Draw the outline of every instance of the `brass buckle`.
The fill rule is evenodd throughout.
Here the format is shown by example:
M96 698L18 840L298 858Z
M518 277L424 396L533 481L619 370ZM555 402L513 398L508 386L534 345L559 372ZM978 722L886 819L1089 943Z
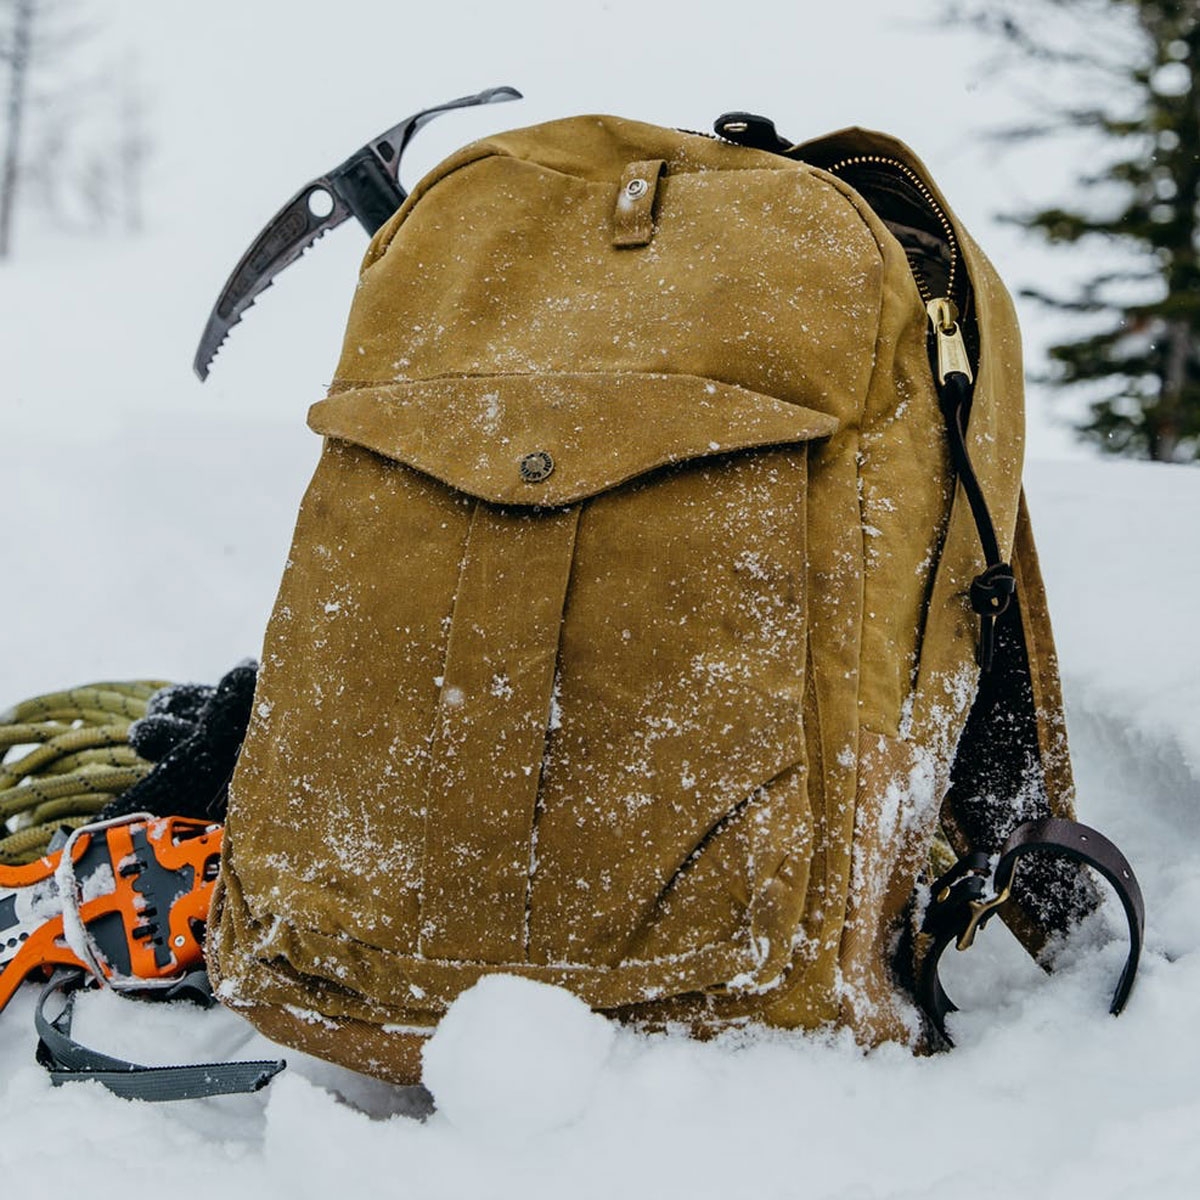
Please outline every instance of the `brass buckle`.
M972 945L978 928L993 912L1011 898L1011 881L995 896L967 902L971 915L965 928L955 944L958 951L965 951Z

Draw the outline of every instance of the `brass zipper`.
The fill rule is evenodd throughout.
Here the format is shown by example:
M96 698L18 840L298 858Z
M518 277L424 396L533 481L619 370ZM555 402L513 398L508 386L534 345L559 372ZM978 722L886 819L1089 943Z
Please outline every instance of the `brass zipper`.
M944 385L949 375L955 372L964 375L969 383L973 383L974 379L967 350L961 329L957 307L950 298L942 298L927 302L926 310L936 342L938 384Z
M947 298L953 301L960 253L958 242L951 221L919 174L901 160L881 155L862 155L842 159L825 169L834 175L845 169L861 165L886 166L898 172L913 186L941 227L950 250L950 261L947 283ZM909 256L922 301L928 306L939 298L933 296L925 277L913 259Z

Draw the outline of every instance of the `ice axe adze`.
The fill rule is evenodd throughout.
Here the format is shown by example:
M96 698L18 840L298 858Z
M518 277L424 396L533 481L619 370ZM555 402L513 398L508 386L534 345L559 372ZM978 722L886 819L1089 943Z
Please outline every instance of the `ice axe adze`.
M257 236L229 276L208 319L194 359L193 368L201 380L206 379L211 364L228 333L263 290L321 236L353 215L372 236L399 207L408 194L399 182L399 167L404 150L419 129L436 117L451 110L522 98L520 91L503 85L417 112L364 145L336 167L306 184L283 206Z

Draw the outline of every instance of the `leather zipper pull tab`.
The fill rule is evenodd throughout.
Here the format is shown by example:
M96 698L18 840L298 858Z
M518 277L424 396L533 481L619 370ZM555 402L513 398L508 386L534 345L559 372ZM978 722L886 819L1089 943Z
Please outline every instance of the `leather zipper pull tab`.
M736 111L723 114L716 119L713 128L718 137L745 147L786 155L795 148L793 144L779 136L772 120L764 116L745 112Z

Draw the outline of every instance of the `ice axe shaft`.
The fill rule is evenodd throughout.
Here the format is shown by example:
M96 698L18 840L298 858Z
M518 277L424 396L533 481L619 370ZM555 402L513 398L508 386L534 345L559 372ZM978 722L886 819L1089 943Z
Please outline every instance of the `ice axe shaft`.
M362 146L339 165L305 184L275 215L253 241L228 278L210 314L194 358L194 370L202 381L206 379L212 362L230 330L279 273L303 254L321 236L353 216L373 235L402 204L407 194L398 178L402 154L413 137L427 122L448 111L521 98L521 93L510 87L496 87L425 109L409 117Z

